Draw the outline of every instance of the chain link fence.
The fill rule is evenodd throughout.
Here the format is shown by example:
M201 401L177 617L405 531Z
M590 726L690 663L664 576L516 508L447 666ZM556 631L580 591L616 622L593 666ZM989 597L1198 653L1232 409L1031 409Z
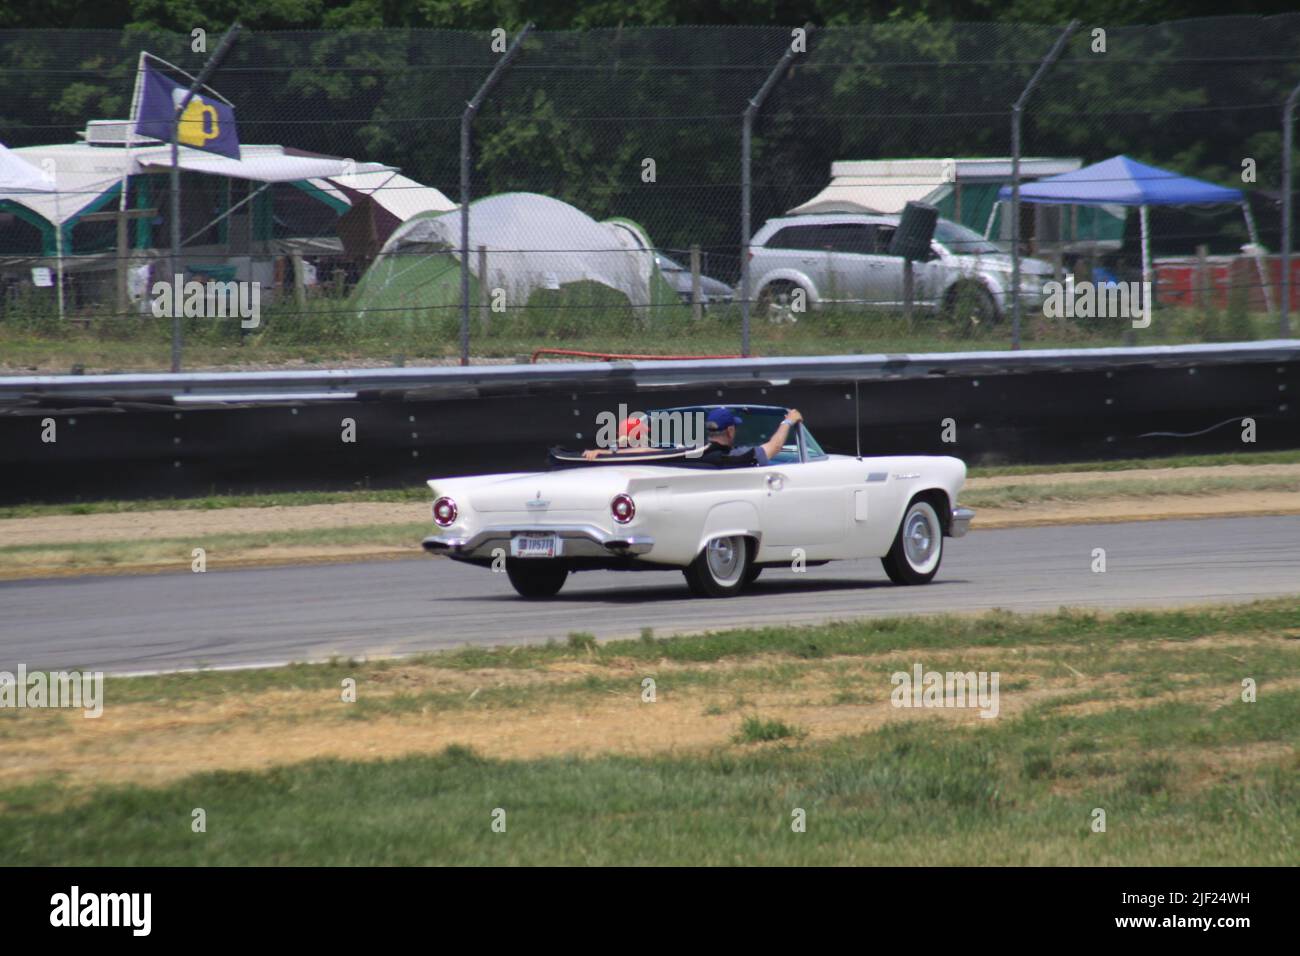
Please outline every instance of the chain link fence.
M516 36L421 30L243 34L210 83L235 108L243 157L230 167L183 149L181 269L170 266L168 160L158 143L123 145L141 50L197 76L208 56L190 36L144 32L0 31L0 142L54 183L52 192L0 191L0 366L6 372L167 368L174 312L181 312L185 368L456 363L506 362L620 355L831 354L1012 348L1013 295L1022 303L1021 348L1250 340L1279 332L1283 104L1300 79L1300 16L1229 17L1109 30L1083 24L1028 99L1023 116L1022 186L1119 156L1242 191L1240 202L1146 206L1151 261L1143 264L1140 204L1122 200L1123 177L1093 176L1108 202L1020 205L1020 290L1011 288L1011 109L1063 28L1018 25L893 22L861 28L659 28L527 33L476 111L466 111ZM909 268L891 249L908 200L936 206L940 217L933 243ZM745 110L753 117L749 180L751 240L743 233ZM469 223L462 222L462 123L469 134Z

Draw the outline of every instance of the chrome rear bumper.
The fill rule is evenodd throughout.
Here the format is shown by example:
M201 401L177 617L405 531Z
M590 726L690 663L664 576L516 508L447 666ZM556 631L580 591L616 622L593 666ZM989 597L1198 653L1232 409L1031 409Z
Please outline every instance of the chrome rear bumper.
M955 538L964 536L968 531L975 514L974 510L964 507L956 507L952 511L949 529L949 535Z
M509 556L511 540L515 535L526 532L556 534L560 540L560 558L604 557L648 554L654 546L654 539L645 534L611 533L595 525L526 526L496 526L482 529L470 536L435 535L424 538L421 546L428 552L446 554L451 557L465 559L492 559L494 550L501 548Z

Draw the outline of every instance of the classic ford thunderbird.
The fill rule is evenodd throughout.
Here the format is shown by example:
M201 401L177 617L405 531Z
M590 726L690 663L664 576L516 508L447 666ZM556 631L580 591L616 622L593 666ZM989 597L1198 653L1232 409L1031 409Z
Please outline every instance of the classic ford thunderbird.
M700 439L682 441L654 440L591 460L578 452L552 448L549 471L429 480L436 533L422 541L426 551L505 572L519 595L546 599L558 593L570 572L593 569L682 570L692 594L720 598L738 594L766 568L799 568L839 559L879 557L890 580L899 585L927 584L939 570L944 537L961 537L967 531L974 513L956 504L967 470L961 459L941 456L862 457L825 454L805 424L790 429L783 448L765 463L731 467ZM760 446L775 434L785 415L783 407L726 406L740 417L734 447ZM651 411L647 423L702 421L716 406Z

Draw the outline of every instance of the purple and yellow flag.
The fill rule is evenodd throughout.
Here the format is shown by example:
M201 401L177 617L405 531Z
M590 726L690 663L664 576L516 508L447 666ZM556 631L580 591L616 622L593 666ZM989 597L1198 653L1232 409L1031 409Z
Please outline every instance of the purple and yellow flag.
M235 159L241 158L233 107L211 96L196 91L183 113L179 125L178 140L181 145L212 152ZM142 92L134 130L138 136L170 142L176 109L188 88L162 74L145 61Z

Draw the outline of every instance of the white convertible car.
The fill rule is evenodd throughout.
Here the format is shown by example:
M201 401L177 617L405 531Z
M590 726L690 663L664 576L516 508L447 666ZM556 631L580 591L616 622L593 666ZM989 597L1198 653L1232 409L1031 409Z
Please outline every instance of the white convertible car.
M961 459L939 456L863 457L825 454L805 425L793 427L784 447L766 466L720 467L710 463L703 446L659 445L641 454L622 453L587 462L579 452L551 449L551 471L429 480L437 533L423 540L425 550L461 561L505 570L517 593L527 598L548 598L559 592L570 572L591 569L681 569L693 594L720 598L738 594L766 568L815 565L838 559L879 557L894 584L927 584L939 569L945 536L960 537L967 531L974 512L956 505L967 471ZM735 445L760 445L776 432L786 409L766 406L726 406L742 417ZM663 410L649 416L704 416L716 406Z

